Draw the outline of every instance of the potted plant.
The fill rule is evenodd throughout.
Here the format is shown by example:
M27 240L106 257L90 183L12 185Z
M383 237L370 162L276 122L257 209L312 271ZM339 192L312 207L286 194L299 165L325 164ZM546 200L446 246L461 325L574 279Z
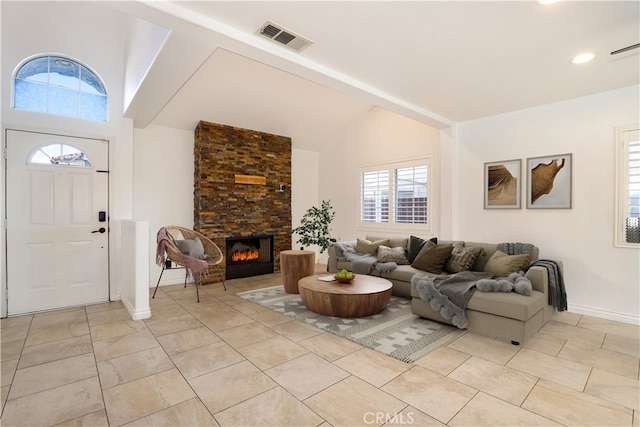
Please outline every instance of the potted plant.
M305 247L312 245L316 245L320 247L320 253L323 253L336 239L331 237L329 227L335 215L335 213L329 201L323 201L320 208L314 206L308 209L301 220L301 225L291 231L299 235L297 242Z

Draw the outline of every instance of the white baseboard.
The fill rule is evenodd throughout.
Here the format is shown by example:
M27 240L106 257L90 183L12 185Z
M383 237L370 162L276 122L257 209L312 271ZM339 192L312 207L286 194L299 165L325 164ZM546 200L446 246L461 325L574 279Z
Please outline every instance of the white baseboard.
M615 321L640 326L640 316L634 316L623 313L618 313L591 307L587 307L578 305L568 304L568 311L572 313L580 314Z
M127 299L123 297L121 301L130 315L133 320L140 320L147 319L151 317L151 309L149 308L136 310L133 306Z
M162 280L159 285L160 289L164 286L175 285L180 284L184 285L185 281L183 276L183 278L177 279L172 279ZM149 284L149 288L155 288L157 284L157 282ZM189 280L187 280L187 285L188 285L193 282Z

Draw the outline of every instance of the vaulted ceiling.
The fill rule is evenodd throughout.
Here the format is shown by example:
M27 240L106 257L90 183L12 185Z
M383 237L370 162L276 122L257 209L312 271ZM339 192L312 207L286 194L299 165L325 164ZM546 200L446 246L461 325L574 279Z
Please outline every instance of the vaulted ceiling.
M169 30L167 39L147 70L126 112L142 128L150 123L191 130L200 119L294 136L311 148L376 105L441 129L452 124L638 84L640 73L640 48L611 56L611 52L640 42L640 1L561 1L546 6L533 1L283 1L160 1L156 2L104 2L106 6L120 9L129 15ZM299 52L255 33L268 20L313 42ZM590 63L571 64L572 56L588 51L596 55Z

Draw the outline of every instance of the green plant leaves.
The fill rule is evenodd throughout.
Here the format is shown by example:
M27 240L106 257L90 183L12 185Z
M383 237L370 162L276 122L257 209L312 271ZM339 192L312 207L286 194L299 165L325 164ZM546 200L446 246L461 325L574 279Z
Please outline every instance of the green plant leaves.
M297 242L305 247L313 245L317 245L321 248L320 253L323 253L336 239L331 237L329 228L330 224L334 218L335 213L329 201L323 201L320 208L314 206L309 208L301 220L301 225L293 229L292 233L297 233L300 237Z

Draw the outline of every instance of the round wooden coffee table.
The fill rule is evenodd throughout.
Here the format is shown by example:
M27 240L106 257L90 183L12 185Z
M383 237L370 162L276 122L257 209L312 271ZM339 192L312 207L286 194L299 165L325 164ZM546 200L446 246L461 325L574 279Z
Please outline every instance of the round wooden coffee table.
M299 280L298 285L299 293L304 304L312 312L330 316L351 318L364 317L379 313L385 309L390 299L392 291L392 283L385 279L367 275L357 275L349 284L342 284L336 281L326 282L318 279L331 274L323 274L305 277Z

